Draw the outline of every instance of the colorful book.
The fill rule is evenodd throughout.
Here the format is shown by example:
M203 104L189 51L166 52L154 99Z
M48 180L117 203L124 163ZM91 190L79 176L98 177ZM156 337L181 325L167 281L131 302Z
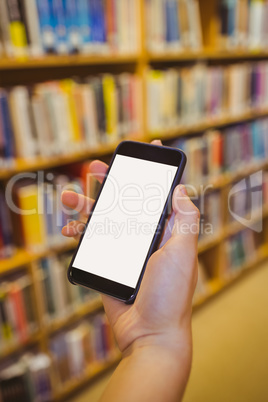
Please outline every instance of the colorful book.
M24 26L22 11L20 2L22 0L2 0L6 1L8 18L10 36L10 40L14 51L14 55L18 57L23 58L27 56L27 41L25 25Z

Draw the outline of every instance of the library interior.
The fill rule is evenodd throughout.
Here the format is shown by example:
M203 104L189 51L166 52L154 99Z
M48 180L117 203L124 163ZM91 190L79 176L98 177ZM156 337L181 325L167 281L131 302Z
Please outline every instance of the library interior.
M69 190L95 197L101 186L90 174L90 161L98 159L108 164L117 145L125 139L148 143L159 138L164 145L183 150L188 159L182 180L192 201L200 210L198 246L198 279L192 303L193 360L190 377L183 398L184 402L268 402L268 343L268 13L268 0L0 0L0 323L0 402L46 402L51 401L98 402L122 356L104 310L100 294L87 288L70 284L67 278L67 270L78 240L64 237L61 230L69 221L79 219L79 213L61 205L61 191Z

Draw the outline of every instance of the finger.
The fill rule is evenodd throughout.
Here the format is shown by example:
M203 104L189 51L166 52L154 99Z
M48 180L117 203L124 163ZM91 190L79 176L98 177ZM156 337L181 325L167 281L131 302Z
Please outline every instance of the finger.
M159 251L163 250L166 256L175 268L179 265L183 271L186 279L188 277L189 282L195 286L197 278L197 263L198 245L199 223L199 211L190 199L184 186L180 185L175 188L172 201L174 214L174 224L170 238L163 247Z
M74 237L75 239L76 240L80 240L79 239L83 232L85 227L85 223L80 221L72 221L62 228L62 234L66 237Z
M106 314L111 325L114 326L116 323L118 318L126 311L130 308L130 306L126 304L107 295L102 294L101 296L105 311Z
M91 162L89 169L90 169L90 173L93 174L96 179L101 183L102 183L106 175L108 167L108 165L101 161L97 160Z
M91 210L94 203L94 200L81 194L71 191L63 191L61 196L61 200L64 205L75 210L80 213L87 217L89 216Z
M154 139L151 143L152 145L156 145L161 146L163 145L161 141L162 140L157 139L155 141Z
M198 209L192 202L187 193L186 186L180 185L175 188L173 195L172 202L172 207L175 214L174 221L174 225L172 233L172 236L183 235L195 236L197 239L199 232L199 222L200 214Z
M164 245L170 238L172 234L172 230L174 225L175 214L173 210L171 214L168 218L163 233L161 240L158 248L161 249L160 248L164 246Z
M192 202L190 200L187 194L186 190L184 186L179 186L179 188L176 188L173 195L173 209L171 214L168 218L165 227L163 235L160 243L159 248L163 247L163 246L170 238L174 229L176 212L180 214L176 216L179 220L179 215L187 214L187 218L189 215L193 216L193 225L197 234L198 232L198 225L194 225L196 221L194 216L195 214L199 215L199 212ZM180 188L183 190L182 196L179 194ZM180 216L180 221L183 225L183 220L181 216ZM184 221L184 226L186 226L186 223ZM188 218L187 222L189 223L189 218ZM185 199L185 195L188 197Z

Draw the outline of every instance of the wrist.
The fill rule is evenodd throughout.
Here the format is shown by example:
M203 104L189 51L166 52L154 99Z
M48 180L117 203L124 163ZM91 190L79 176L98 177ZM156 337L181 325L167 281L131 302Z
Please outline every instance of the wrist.
M120 367L125 373L126 367L131 367L131 371L135 371L135 366L137 369L137 375L140 380L146 375L146 391L150 394L156 392L158 397L164 393L166 401L181 401L189 378L191 368L192 356L192 347L191 330L187 333L154 335L145 336L135 340L131 346L124 352ZM159 400L163 400L162 395ZM164 389L162 385L160 384L165 384ZM153 388L158 391L152 391Z
M183 360L184 364L191 364L192 356L192 338L191 327L187 329L170 331L156 334L150 334L138 337L132 343L127 349L123 351L123 358L128 357L135 354L136 355L140 353L162 353L166 356L176 360Z

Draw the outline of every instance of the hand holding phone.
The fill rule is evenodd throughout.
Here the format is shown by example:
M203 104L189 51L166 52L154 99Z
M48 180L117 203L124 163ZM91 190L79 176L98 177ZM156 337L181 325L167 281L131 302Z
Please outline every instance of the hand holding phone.
M185 349L185 342L181 342L182 354L191 354L191 344L184 332L190 333L192 299L197 279L197 247L198 233L197 228L199 217L199 212L187 195L185 186L177 186L172 197L172 219L174 219L173 229L171 238L158 250L150 257L138 295L133 305L127 305L106 295L102 295L104 306L109 320L113 328L120 349L123 353L128 349L136 346L140 347L144 344L156 344L169 347L171 344L175 346L174 342L179 344L182 337L186 340L188 350ZM69 192L63 192L62 201L66 206L76 209L79 205L78 211L81 212L81 204L83 209L83 215L88 214L94 201L77 193ZM103 175L109 167L102 162L96 161L91 164L91 172L99 181L103 181ZM79 234L78 229L80 222L74 222L67 227L63 228L63 235L77 238Z
M123 141L116 149L107 174L91 212L83 234L69 268L68 275L70 281L99 291L129 303L134 301L140 286L148 260L158 246L168 215L171 211L171 199L173 190L180 180L186 163L186 158L183 152L177 149L128 141Z

